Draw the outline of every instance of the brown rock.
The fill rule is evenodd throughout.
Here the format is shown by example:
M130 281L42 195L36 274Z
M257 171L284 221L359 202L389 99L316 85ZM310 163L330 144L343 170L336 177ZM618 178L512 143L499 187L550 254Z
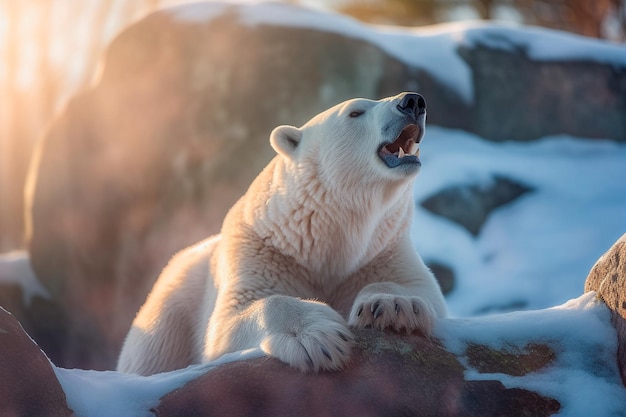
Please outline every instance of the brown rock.
M585 282L585 292L592 291L596 291L598 296L604 301L611 311L612 322L617 330L618 344L618 364L624 385L626 386L626 234L623 234L605 254L601 256L591 270Z
M548 345L530 343L520 351L501 351L482 345L471 344L467 347L466 354L470 366L481 373L502 373L514 376L522 376L539 370L550 364L557 357Z
M304 374L272 358L262 358L223 365L164 397L153 411L158 417L189 416L350 416L483 416L548 416L559 411L559 402L522 389L506 389L499 381L464 381L463 368L456 357L434 342L420 337L383 333L372 330L358 331L358 342L347 369L335 373Z
M47 357L24 331L18 321L7 311L0 306L0 415L4 417L50 417L73 416L72 411L68 408L65 395Z

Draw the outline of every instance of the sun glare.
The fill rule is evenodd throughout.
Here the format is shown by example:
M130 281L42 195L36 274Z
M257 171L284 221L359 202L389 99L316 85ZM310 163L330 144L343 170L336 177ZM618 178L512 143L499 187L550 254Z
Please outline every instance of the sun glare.
M123 28L161 5L160 0L79 0L10 0L0 2L0 230L0 250L4 247L10 248L21 244L22 188L31 154L36 143L50 121L71 96L91 82L100 57L107 43Z

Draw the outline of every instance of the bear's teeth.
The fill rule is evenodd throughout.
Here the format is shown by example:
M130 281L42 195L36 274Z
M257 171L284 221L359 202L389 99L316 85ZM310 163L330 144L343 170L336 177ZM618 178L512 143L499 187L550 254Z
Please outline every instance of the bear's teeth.
M405 155L405 153L402 147L400 147L398 153L398 158L403 158Z
M416 155L416 157L419 153L419 146L417 143L413 142L412 142L409 147L409 149L408 153L412 155Z

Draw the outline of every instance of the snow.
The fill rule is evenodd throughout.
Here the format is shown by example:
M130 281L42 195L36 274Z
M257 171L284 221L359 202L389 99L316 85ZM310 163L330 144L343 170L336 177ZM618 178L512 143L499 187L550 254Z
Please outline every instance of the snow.
M458 356L466 368L465 380L500 380L506 388L521 388L533 391L547 397L557 399L562 406L557 416L564 417L593 416L597 417L626 416L626 393L618 371L616 361L617 342L615 330L610 323L610 314L605 305L596 299L595 292L590 292L560 306L544 310L512 313L476 318L442 320L435 329L435 336L441 339L448 350ZM555 361L543 369L518 377L503 374L481 373L471 367L464 356L468 343L484 345L498 350L521 351L528 343L548 345L556 355Z
M612 43L574 34L536 27L500 24L482 24L467 31L467 46L474 46L479 44L506 50L524 49L531 59L542 61L559 61L564 60L568 61L587 60L603 63L626 65L626 52L622 44Z
M66 395L68 405L78 416L87 417L151 417L155 415L148 410L157 405L161 397L216 367L233 361L250 359L262 356L260 348L227 354L215 361L201 365L194 365L184 369L155 375L147 377L127 374L111 371L93 371L89 370L54 368L56 375L62 386Z
M366 41L381 48L392 56L410 65L424 70L457 93L468 103L473 102L473 88L470 68L457 53L458 47L482 44L509 50L514 49L525 50L530 58L543 61L562 60L590 60L603 63L626 64L626 51L622 45L609 43L576 35L540 28L532 28L509 23L489 23L481 21L443 24L417 28L405 28L365 25L352 18L336 13L306 8L280 2L220 3L207 2L181 5L166 10L176 19L193 24L206 23L226 12L236 12L242 23L250 26L269 25L316 29Z
M606 140L587 140L561 136L548 137L538 141L525 143L516 142L494 143L463 131L430 127L421 146L422 169L415 184L415 202L422 201L439 190L454 184L485 184L498 174L535 189L508 205L494 211L476 238L459 225L429 212L417 204L412 233L416 248L425 260L436 260L451 267L456 273L456 287L447 298L450 311L455 316L467 316L512 305L522 305L527 309L538 309L560 304L582 293L586 276L595 262L626 230L626 145Z

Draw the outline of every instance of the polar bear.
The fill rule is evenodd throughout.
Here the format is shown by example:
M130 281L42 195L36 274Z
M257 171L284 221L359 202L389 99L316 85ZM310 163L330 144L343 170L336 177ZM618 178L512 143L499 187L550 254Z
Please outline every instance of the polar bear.
M271 132L270 142L277 154L225 217L221 233L178 253L163 271L135 319L124 343L118 363L118 371L147 375L172 370L215 359L225 353L259 346L267 354L303 371L338 370L348 362L353 338L350 327L363 327L429 334L434 320L446 316L445 301L437 282L414 249L408 232L413 213L412 184L420 168L419 145L425 130L426 108L424 99L416 93L404 93L380 100L354 99L342 103L316 116L300 128L280 125Z

